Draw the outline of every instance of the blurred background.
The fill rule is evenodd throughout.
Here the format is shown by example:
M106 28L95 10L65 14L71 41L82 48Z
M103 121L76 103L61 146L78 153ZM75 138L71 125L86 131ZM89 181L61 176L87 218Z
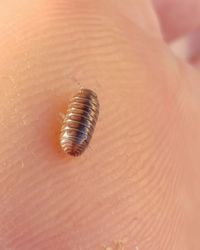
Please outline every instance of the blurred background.
M187 59L196 64L197 68L199 66L199 62L198 62L197 58L200 52L200 48L199 44L200 38L200 25L199 27L200 19L200 0L152 0L155 8L159 15L158 17L161 24L161 26L165 40L169 43L170 47L174 52L174 53L182 58Z

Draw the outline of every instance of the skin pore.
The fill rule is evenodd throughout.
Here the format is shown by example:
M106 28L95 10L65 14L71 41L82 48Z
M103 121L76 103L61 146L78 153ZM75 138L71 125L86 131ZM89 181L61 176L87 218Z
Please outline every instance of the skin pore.
M67 250L99 250L103 249L110 250L199 250L199 237L200 223L199 212L200 200L198 191L200 187L199 155L200 141L200 97L199 72L194 70L192 66L175 57L163 39L156 14L150 1L146 0L107 1L83 0L47 0L25 1L9 0L2 2L0 9L1 22L0 61L0 135L0 249L23 250ZM80 88L78 82L84 87L93 89L98 95L101 107L99 119L90 146L82 156L77 158L68 157L61 152L58 143L60 126L59 113L65 112L69 98ZM185 30L176 26L180 32L168 34L169 40ZM158 13L163 13L162 5L156 4ZM168 19L162 19L163 24Z

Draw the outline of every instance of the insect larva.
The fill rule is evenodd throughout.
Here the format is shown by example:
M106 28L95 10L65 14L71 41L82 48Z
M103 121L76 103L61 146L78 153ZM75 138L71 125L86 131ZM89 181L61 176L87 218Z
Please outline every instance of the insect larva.
M88 89L81 89L71 100L68 106L67 112L62 125L60 137L60 144L63 151L71 155L75 156L79 156L85 150L89 143L91 138L98 118L99 110L99 103L96 94L92 90Z

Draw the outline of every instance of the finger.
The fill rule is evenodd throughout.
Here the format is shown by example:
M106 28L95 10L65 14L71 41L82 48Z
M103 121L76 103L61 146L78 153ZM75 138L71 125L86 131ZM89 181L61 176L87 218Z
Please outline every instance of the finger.
M200 50L199 41L200 43L200 29L197 29L196 31L192 33L188 36L187 43L190 53L190 62L198 68L199 68Z
M127 249L184 249L186 237L181 237L185 232L185 228L196 213L195 209L185 213L188 196L179 198L183 185L184 195L189 185L181 181L188 176L187 165L191 166L191 161L197 162L198 156L190 158L186 153L185 140L191 140L185 124L189 111L185 113L185 105L183 110L184 92L180 83L179 67L160 40L150 36L142 28L122 17L115 7L108 2L89 1L66 1L32 2L12 5L13 9L6 2L1 10L4 17L1 23L1 31L4 35L1 41L1 94L0 103L1 107L0 182L0 242L2 249L8 248L16 250L39 249L69 249L73 250L82 249L86 250L111 247L122 242ZM57 117L65 108L72 92L79 88L73 78L77 79L83 86L95 90L99 97L101 107L99 121L90 148L79 158L72 159L63 156L58 147L58 136L60 126L57 122ZM196 127L200 124L196 122L192 130L197 141ZM134 4L140 9L140 0ZM193 208L193 200L189 202Z
M164 37L167 41L171 41L176 39L192 31L193 31L200 26L200 1L196 0L189 0L191 1L183 0L153 0L161 25L163 31Z

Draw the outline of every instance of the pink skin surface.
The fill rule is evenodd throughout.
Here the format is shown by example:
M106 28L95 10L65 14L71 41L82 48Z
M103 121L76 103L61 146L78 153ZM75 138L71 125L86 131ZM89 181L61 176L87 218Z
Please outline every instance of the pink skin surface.
M89 0L40 0L31 1L3 0L0 7L1 20L0 25L1 38L0 43L0 107L0 250L102 250L199 250L200 218L199 214L200 200L199 196L200 180L200 79L199 72L193 69L191 65L175 57L163 39L156 12L148 0L103 1ZM65 112L69 98L81 87L92 88L98 95L101 107L99 119L90 146L81 157L75 158L67 156L61 152L58 141L60 128L59 113ZM166 38L170 41L200 25L199 7L189 13L189 7L180 8L180 1L155 0L155 5ZM174 20L172 24L166 10L179 17L186 15L183 22ZM186 6L199 1L181 1Z

